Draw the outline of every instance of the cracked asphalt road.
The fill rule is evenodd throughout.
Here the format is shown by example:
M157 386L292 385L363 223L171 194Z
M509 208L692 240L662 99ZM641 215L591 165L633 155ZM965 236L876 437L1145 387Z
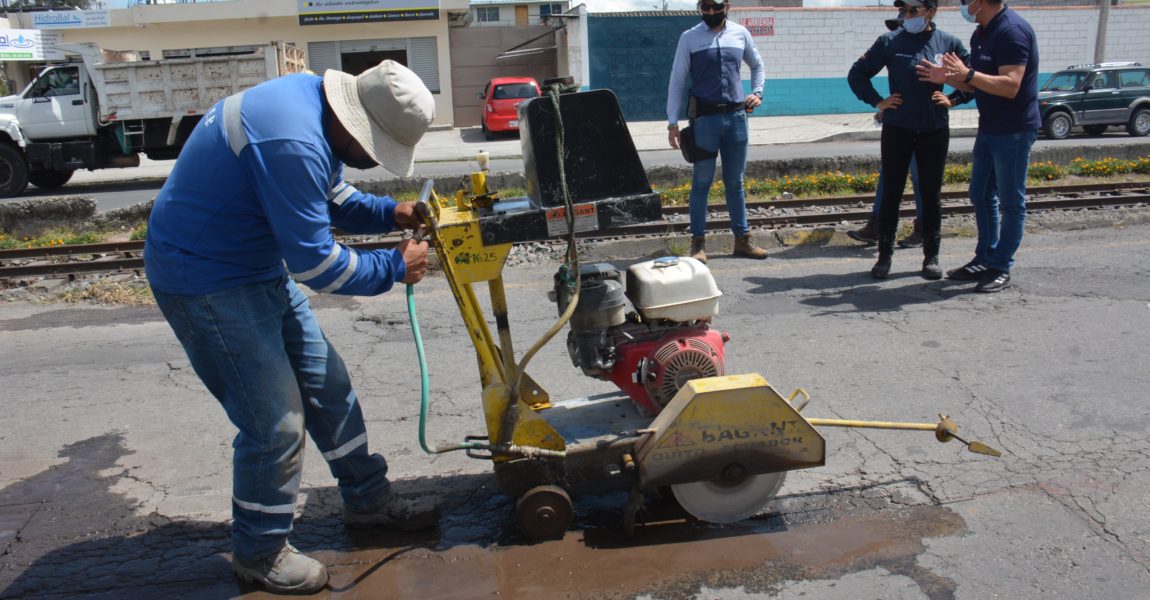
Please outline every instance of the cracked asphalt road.
M896 252L892 279L878 283L867 276L874 250L839 245L790 247L759 263L715 257L710 265L724 293L717 325L734 337L727 349L728 373L759 371L784 393L801 386L813 395L807 416L932 422L940 411L957 419L961 433L1003 450L1002 460L978 456L920 433L826 429L827 466L790 473L781 495L761 516L735 526L715 527L666 518L627 541L617 529L625 494L610 491L576 495L576 527L563 541L526 545L511 526L513 500L500 493L487 464L455 454L430 458L417 449L418 373L401 293L372 298L317 297L318 318L350 367L367 415L372 446L387 455L399 487L443 494L446 512L437 530L426 534L348 533L340 525L338 495L319 455L309 446L294 543L330 566L330 597L485 598L492 597L758 598L808 596L820 598L1142 598L1150 583L1150 444L1148 440L1150 376L1150 225L1112 226L1075 231L1028 233L1011 287L997 295L969 294L969 284L924 281L916 275L921 258L913 249ZM263 591L237 585L226 562L232 427L196 378L170 331L154 309L0 304L0 387L4 403L0 442L0 598L264 597ZM428 441L444 444L483 430L478 379L467 336L443 279L435 276L416 288L434 387ZM506 271L516 347L525 349L555 318L545 297L555 265L519 265ZM578 376L560 340L551 342L528 370L557 399L611 391L611 385ZM968 260L974 240L950 237L943 242L943 265L950 269Z

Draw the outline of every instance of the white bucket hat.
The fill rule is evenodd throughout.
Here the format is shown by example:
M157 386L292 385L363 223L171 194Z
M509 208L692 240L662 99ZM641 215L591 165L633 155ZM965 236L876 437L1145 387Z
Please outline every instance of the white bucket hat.
M416 74L397 62L386 60L357 76L334 70L327 70L324 75L324 87L328 101L338 119L351 135L377 163L396 175L410 176L413 170L414 148L428 129L434 117L436 103L431 93Z

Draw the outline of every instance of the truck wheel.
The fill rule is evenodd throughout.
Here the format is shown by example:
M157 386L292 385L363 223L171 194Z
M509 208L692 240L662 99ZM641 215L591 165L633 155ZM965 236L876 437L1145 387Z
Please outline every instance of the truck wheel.
M1089 125L1083 126L1084 131L1089 135L1100 135L1106 132L1108 125L1102 124L1098 125Z
M1052 139L1065 139L1070 133L1072 126L1072 122L1070 116L1064 112L1059 111L1050 113L1046 118L1044 124L1044 130L1047 136Z
M47 171L31 171L28 175L28 181L32 184L39 188L49 190L59 188L66 184L73 176L75 170L49 170Z
M22 152L15 146L8 144L0 144L0 197L10 197L20 194L26 189L28 182L28 170Z
M1132 136L1140 137L1150 134L1150 109L1144 106L1135 110L1131 116L1127 126L1128 133Z

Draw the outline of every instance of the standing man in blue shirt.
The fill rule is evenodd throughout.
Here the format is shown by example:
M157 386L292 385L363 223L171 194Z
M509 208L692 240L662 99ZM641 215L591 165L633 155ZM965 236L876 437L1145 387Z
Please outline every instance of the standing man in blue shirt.
M944 55L942 70L933 65L923 65L922 75L939 79L939 71L945 71L945 81L955 88L974 92L979 112L979 127L973 151L970 197L975 208L978 236L975 257L964 266L946 273L950 279L977 281L976 292L997 293L1008 286L1016 252L1023 238L1026 215L1026 184L1030 153L1041 123L1037 100L1039 61L1036 35L1029 23L999 0L960 0L963 18L978 24L972 36L969 65L956 55Z
M259 582L276 593L312 593L323 588L329 577L323 564L299 553L288 543L299 489L306 430L338 481L347 526L378 525L407 530L434 525L438 508L426 498L416 501L399 496L389 485L385 458L368 452L365 422L344 362L323 333L297 281L321 293L379 295L398 283L418 283L427 269L427 244L406 240L393 250L356 251L332 238L332 225L352 233L382 233L398 227L415 228L420 223L413 205L365 193L343 181L343 165L363 169L381 165L400 176L412 173L414 147L433 120L435 104L431 93L415 74L396 62L386 61L356 77L331 69L322 77L298 73L272 80L221 101L205 115L183 149L150 214L145 251L146 270L157 304L184 348L196 372L239 431L234 441L232 515L233 568L241 579Z
M728 2L724 0L702 0L697 4L703 21L680 35L668 88L667 108L669 145L677 149L680 143L678 123L683 92L690 77L688 116L692 123L698 149L720 155L727 208L735 240L734 255L765 260L767 252L752 243L746 217L744 175L748 146L748 113L761 104L765 76L763 63L748 29L727 19ZM716 158L696 160L693 166L692 188L689 197L691 244L691 256L706 263L705 234L708 194L714 178ZM751 67L751 95L744 95L740 71L743 61Z

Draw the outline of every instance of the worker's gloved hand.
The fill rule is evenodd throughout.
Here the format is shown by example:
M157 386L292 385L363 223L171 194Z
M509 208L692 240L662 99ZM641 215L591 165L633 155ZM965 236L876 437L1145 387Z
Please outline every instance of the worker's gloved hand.
M402 254L406 267L406 275L402 282L406 284L412 284L417 283L423 278L427 271L428 261L427 255L429 246L426 241L418 241L414 239L405 239L395 249Z
M394 213L394 219L397 226L403 229L415 229L423 223L417 210L416 206L417 202L402 202L397 204Z

